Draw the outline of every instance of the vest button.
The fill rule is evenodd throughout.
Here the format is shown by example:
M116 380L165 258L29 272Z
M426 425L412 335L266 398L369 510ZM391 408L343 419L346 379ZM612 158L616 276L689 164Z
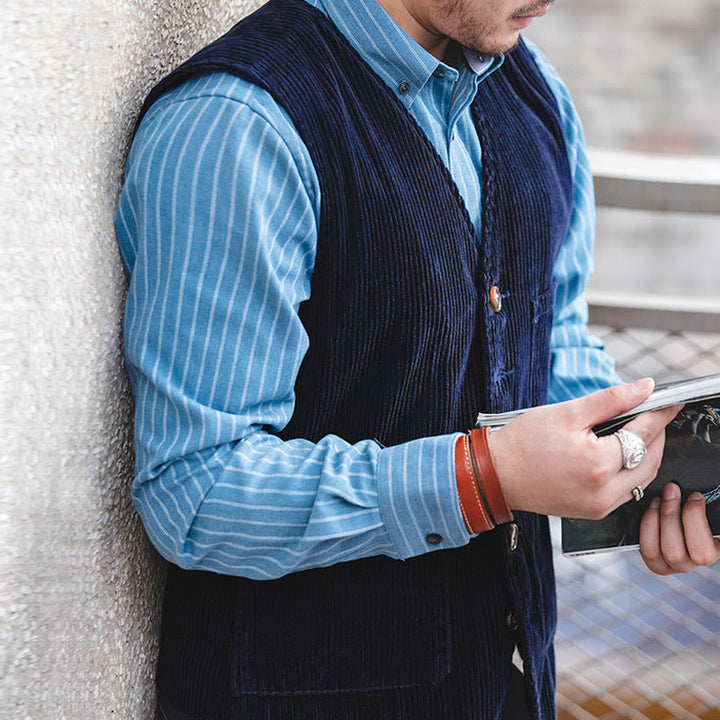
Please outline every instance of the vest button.
M517 548L518 544L518 540L520 532L519 527L515 522L509 524L508 529L508 548L510 552L514 552Z
M489 300L490 306L494 313L499 313L502 307L502 298L500 288L495 285L490 288L489 295Z
M513 613L509 612L506 617L506 623L505 621L506 626L509 631L514 633L518 628L518 623Z
M426 536L426 542L431 545L439 545L443 540L442 536L436 533L431 533Z

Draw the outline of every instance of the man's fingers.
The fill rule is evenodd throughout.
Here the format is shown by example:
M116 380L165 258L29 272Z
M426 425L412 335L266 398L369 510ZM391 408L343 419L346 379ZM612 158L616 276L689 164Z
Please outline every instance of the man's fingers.
M663 434L658 434L647 444L647 454L644 460L635 468L631 470L622 469L622 452L617 450L618 458L618 471L613 481L617 496L615 508L634 498L634 489L639 486L644 492L655 479L662 457L665 439ZM612 440L619 447L620 443L615 438L609 437L600 439Z
M673 571L663 557L660 542L660 498L655 497L641 519L639 534L640 552L642 559L649 570L659 575L670 575Z
M639 437L648 450L648 457L637 467L652 473L652 477L649 478L648 482L653 479L658 469L664 443L664 434L667 424L672 421L684 405L680 404L644 413L625 425L623 429L630 432ZM615 445L612 450L618 456L618 467L623 469L623 450L619 437L614 433L605 437L608 444ZM656 444L660 438L659 455L655 456L650 451L651 446ZM647 469L647 465L653 463L653 467Z
M650 570L661 575L690 572L697 567L689 556L685 541L685 537L681 517L681 494L677 485L670 483L663 488L662 498L658 503L654 500L641 522L640 545L641 556Z
M713 538L706 516L704 497L699 493L692 493L681 510L681 494L677 485L670 483L663 489L662 498L655 498L643 516L640 527L640 551L644 562L650 570L660 575L689 572L700 566L711 566L720 560L720 539Z
M709 566L720 560L720 539L713 538L707 518L704 497L701 493L695 492L690 495L682 511L682 519L685 535L685 541L690 558L697 566Z
M648 445L657 435L664 432L665 428L676 416L683 406L683 404L677 404L671 406L643 413L625 425L625 429L635 433Z
M577 405L584 424L589 428L606 421L618 415L631 410L649 397L654 388L654 380L650 378L645 378L632 383L613 386L596 392L574 401Z
M679 487L673 483L669 483L663 490L660 511L660 543L663 557L668 564L676 572L689 572L695 569L696 565L689 555L685 540L685 535L681 515L681 495Z

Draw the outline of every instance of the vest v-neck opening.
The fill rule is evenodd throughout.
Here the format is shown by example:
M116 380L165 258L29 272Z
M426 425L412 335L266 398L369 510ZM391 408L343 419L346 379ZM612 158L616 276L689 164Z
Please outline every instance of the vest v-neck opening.
M322 13L315 8L309 8L313 11L317 12L327 26L327 30L338 34L347 45L348 50L367 70L368 74L386 94L390 97L399 114L411 128L419 144L422 145L427 156L437 167L450 188L457 204L458 209L462 214L469 231L480 246L482 234L477 232L464 198L450 170L435 147L412 114L397 97L395 90L386 83L347 41Z

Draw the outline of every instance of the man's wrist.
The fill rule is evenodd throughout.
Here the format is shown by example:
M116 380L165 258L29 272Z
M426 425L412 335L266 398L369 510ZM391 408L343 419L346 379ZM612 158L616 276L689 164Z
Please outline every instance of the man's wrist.
M492 529L498 525L511 521L513 516L500 486L488 444L489 428L473 429L457 439L455 449L456 481L460 506L467 529L471 534L478 534Z

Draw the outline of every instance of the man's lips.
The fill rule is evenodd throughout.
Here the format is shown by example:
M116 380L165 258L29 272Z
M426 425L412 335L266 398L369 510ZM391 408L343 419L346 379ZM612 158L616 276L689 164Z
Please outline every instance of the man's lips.
M551 9L549 4L532 13L527 15L512 16L512 21L515 25L517 27L522 29L530 25L530 24L534 18L544 16Z

